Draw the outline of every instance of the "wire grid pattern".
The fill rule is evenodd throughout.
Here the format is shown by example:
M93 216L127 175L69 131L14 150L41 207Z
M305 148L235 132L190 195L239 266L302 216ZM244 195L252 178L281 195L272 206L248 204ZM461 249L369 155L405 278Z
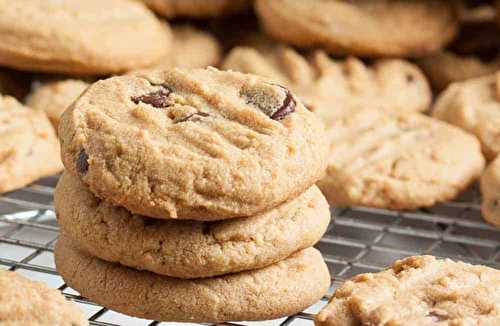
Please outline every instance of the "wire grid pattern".
M313 325L313 315L323 307L336 287L345 280L359 273L379 271L396 259L410 255L425 254L458 259L477 264L482 264L500 269L500 230L483 223L480 212L480 197L476 187L468 191L455 201L430 208L413 212L399 212L368 208L332 209L333 220L328 231L316 247L321 250L329 267L333 282L328 294L318 303L298 314L277 320L262 322L227 323L222 325L276 326L281 325ZM57 181L57 176L43 179L28 187L0 197L0 269L11 269L32 279L43 281L51 287L60 289L65 296L76 302L87 313L91 325L173 325L177 323L163 323L133 318L111 311L85 299L66 285L55 269L53 255L53 248L58 236L58 230L52 205L54 187Z

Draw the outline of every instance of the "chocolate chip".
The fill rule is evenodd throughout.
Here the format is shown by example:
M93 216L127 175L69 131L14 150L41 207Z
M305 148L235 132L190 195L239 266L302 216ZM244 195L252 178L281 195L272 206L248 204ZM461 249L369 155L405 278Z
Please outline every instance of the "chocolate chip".
M287 89L283 87L286 91L286 96L284 101L281 107L272 115L271 114L271 119L276 120L281 120L285 118L288 115L294 112L295 110L296 103L290 91Z
M414 75L410 74L406 74L406 81L409 83L413 82L415 79Z
M168 96L173 92L168 87L162 86L162 88L156 91L146 94L138 96L132 97L131 100L136 104L143 103L148 104L156 108L165 108L169 106Z
M77 171L83 174L86 174L88 171L89 165L88 161L89 157L85 150L83 148L79 153L76 162L76 167Z
M187 116L174 121L174 123L180 123L188 121L192 121L196 122L201 120L204 117L209 117L210 115L206 113L202 112L197 112Z
M426 316L430 318L431 318L432 322L436 323L439 322L444 321L450 319L446 316L441 315L436 312L432 311Z

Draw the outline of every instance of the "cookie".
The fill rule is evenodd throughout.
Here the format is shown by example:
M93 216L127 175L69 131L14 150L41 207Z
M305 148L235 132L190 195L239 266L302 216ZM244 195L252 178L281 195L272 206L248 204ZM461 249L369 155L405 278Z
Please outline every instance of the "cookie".
M250 4L250 0L141 0L158 14L168 18L181 17L201 18L218 17L243 12L249 8Z
M490 223L496 226L500 226L500 154L490 165L486 170L481 179L481 183L482 203L481 210L483 218Z
M153 67L155 69L165 69L174 67L189 68L202 68L217 65L220 61L222 49L217 39L211 34L200 29L197 29L189 25L178 25L172 27L173 40L171 49L165 57L158 64Z
M171 41L166 29L146 7L138 1L128 0L109 0L105 1L95 0L78 1L70 0L0 0L0 25L0 64L21 70L88 75L99 75L117 73L149 66L160 60L167 53Z
M423 111L428 110L432 95L427 80L418 67L407 61L395 59L389 60L377 60L374 64L368 65L357 59L352 57L342 60L333 60L323 51L315 51L307 56L303 56L296 51L289 47L263 45L261 51L250 47L237 47L230 52L221 65L222 69L232 70L259 75L276 81L288 87L299 96L307 108L318 113L322 116L327 115L334 111L342 112L348 110L353 106L367 104L404 112Z
M335 292L329 303L315 318L315 325L322 326L390 325L395 326L446 325L500 325L500 271L489 267L453 261L449 259L439 260L431 256L415 256L398 260L387 270L377 273L370 273L358 275L341 285Z
M232 72L224 72L211 68L195 70L176 69L146 73L142 75L116 77L94 83L63 115L59 129L63 162L70 173L81 178L93 193L114 205L125 207L131 212L157 218L172 218L202 220L217 220L242 216L251 216L270 209L301 194L320 178L326 165L327 147L321 122L313 113L309 112L289 90L255 76Z
M457 126L477 136L481 143L483 152L487 159L492 160L500 153L500 73L497 74L452 84L439 96L435 103L434 108L432 113L433 117L440 119Z
M0 270L0 324L8 326L34 325L41 326L87 326L88 324L83 314L74 303L67 301L59 291L48 288L40 282L34 282L13 272Z
M492 21L481 21L468 23L462 26L458 37L446 50L421 59L417 62L429 78L434 88L441 90L445 88L451 83L470 79L495 73L500 67L500 32L500 28Z
M393 209L414 209L420 207L432 206L436 203L452 199L480 176L485 164L478 139L456 127L417 113L409 114L399 114L382 110L358 107L347 114L338 117L333 121L329 130L328 137L331 142L329 164L324 178L319 181L318 185L332 205L345 206L366 206Z
M0 95L0 193L6 192L23 187L38 179L58 172L62 170L59 145L54 130L45 114L25 107L12 97Z
M64 80L51 81L43 84L32 92L28 97L26 101L26 105L36 110L44 111L47 115L56 130L57 130L61 116L65 109L77 99L89 85L87 82L76 79L62 79Z
M133 316L163 321L194 322L205 322L210 323L230 321L272 319L294 314L313 304L325 294L330 284L330 275L319 251L311 248L299 252L280 262L262 269L217 277L191 280L176 279L143 271L138 271L100 260L77 251L70 246L69 240L63 237L58 241L55 252L57 269L69 286L77 290L84 296L108 308Z
M257 14L265 31L277 39L296 46L308 48L321 48L333 54L342 55L352 55L366 57L397 56L404 56L419 57L436 51L444 47L456 34L458 23L453 7L449 2L436 0L426 0L422 1L410 0L381 0L365 1L311 0L307 1L299 0L256 0L255 7Z
M269 211L255 216L216 222L209 222L154 220L143 216L133 215L124 209L112 206L94 197L79 179L65 173L59 181L55 193L55 205L59 224L64 234L72 239L72 245L94 256L110 262L116 262L138 269L148 270L158 274L181 278L199 278L219 275L264 267L279 261L298 251L312 246L321 239L330 221L330 213L328 204L316 185L295 199Z

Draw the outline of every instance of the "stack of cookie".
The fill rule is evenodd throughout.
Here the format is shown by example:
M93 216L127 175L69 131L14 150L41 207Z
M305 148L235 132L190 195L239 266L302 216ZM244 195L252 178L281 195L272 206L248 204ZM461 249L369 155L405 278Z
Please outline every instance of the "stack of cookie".
M59 130L65 173L60 180L55 193L55 206L62 233L55 252L58 271L69 285L99 304L130 315L165 321L216 322L236 320L263 320L296 313L320 299L330 286L329 272L319 252L311 247L321 238L330 220L329 205L315 184L325 170L327 148L321 122L286 88L255 76L232 72L222 72L212 68L204 70L168 70L112 78L95 83L63 114Z

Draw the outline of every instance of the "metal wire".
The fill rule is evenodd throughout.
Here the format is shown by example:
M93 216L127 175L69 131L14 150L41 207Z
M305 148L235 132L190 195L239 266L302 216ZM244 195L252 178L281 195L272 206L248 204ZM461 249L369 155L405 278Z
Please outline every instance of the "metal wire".
M398 212L368 208L332 209L333 220L327 233L317 246L322 252L331 272L333 283L328 295L315 305L297 315L273 321L263 322L227 323L222 325L261 325L265 326L284 325L313 325L313 315L324 305L335 288L344 280L360 273L379 271L396 259L410 255L431 254L440 257L447 257L484 265L500 268L500 230L483 223L480 212L480 197L476 188L468 191L455 201L430 208L413 212ZM52 205L54 187L57 181L57 175L39 181L31 186L0 197L0 268L15 270L31 278L45 282L50 286L59 288L65 296L77 302L87 314L91 325L171 325L175 323L162 323L133 318L116 313L87 300L66 286L54 268L53 257L53 246L59 234Z

